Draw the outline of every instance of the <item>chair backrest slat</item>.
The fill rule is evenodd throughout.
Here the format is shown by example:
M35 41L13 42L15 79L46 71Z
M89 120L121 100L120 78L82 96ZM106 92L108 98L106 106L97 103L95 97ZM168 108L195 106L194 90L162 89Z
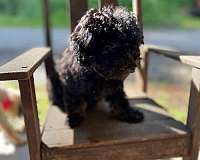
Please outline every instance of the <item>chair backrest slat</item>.
M76 25L78 21L79 19L80 21L80 18L84 15L88 8L87 0L69 0L70 6L70 17L71 27L70 25L71 31L72 31Z
M106 5L112 5L117 6L118 5L118 1L116 0L99 0L100 7L102 7Z
M51 46L51 40L50 29L49 14L49 4L48 0L43 0L42 3L43 1L42 7L43 5L43 16L44 20L45 34L45 42L46 46L52 47Z
M136 15L137 17L137 22L142 32L143 32L143 26L142 11L142 0L132 0L133 7L133 11Z
M44 24L45 40L45 46L50 47L52 51L53 49L52 48L51 32L50 19L50 18L49 1L50 0L44 0L42 1L43 13ZM49 76L53 74L54 70L54 65L53 56L51 51L48 57L45 61L45 65L47 76Z

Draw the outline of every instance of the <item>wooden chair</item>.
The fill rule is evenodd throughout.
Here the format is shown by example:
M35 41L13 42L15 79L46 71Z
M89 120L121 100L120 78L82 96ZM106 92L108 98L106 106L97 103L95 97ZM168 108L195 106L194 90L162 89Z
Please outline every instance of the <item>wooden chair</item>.
M156 53L176 60L192 67L192 77L189 104L189 109L187 121L187 126L171 117L166 111L153 100L145 96L138 97L134 99L130 99L130 103L144 112L145 116L145 122L137 124L129 124L108 119L108 108L103 104L92 113L88 113L88 116L84 123L78 128L73 130L69 128L65 121L66 116L54 106L50 106L47 116L46 122L43 130L40 130L38 116L34 84L33 73L44 60L46 66L47 76L51 75L53 64L52 54L50 48L35 48L30 50L0 67L0 80L18 80L22 99L23 105L30 157L31 160L95 160L115 160L144 160L175 157L184 157L184 160L197 160L198 156L200 123L200 56L183 56L177 51L153 46L145 45L140 49L143 56L143 61L139 69L139 79L142 85L141 90L147 94L147 84L148 58L150 53ZM77 21L87 10L87 4L86 0L70 0L70 6L71 28L74 28ZM51 47L48 9L47 0L44 0L44 12L46 31L46 45ZM135 10L137 14L138 22L142 29L141 0L133 0ZM105 4L112 4L117 5L117 0L100 0L101 6Z

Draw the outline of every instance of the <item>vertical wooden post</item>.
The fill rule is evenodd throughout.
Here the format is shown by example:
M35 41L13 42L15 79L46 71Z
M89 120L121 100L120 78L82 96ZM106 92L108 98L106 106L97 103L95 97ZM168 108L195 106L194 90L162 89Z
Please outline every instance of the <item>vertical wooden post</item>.
M51 48L51 53L50 53L48 58L45 61L45 66L47 74L47 76L52 75L54 72L54 64L52 52L52 45L51 34L50 19L49 5L49 1L47 0L42 0L43 12L44 27L45 35L45 44L46 46Z
M99 6L102 7L106 5L111 5L111 4L115 6L119 5L118 4L118 0L99 0Z
M41 140L40 130L39 123L36 99L35 93L34 80L32 76L30 79L23 80L19 80L19 84L23 109L26 130L28 142L30 156L30 160L41 160L40 148Z
M77 24L78 20L80 20L80 18L84 15L87 10L88 6L87 4L87 0L71 0L69 1L70 7L70 18L71 26L71 30L72 32Z
M149 53L148 49L143 46L141 48L141 54L142 60L140 66L139 65L138 70L136 74L136 81L142 92L143 92L147 93L148 85L148 69L149 57ZM137 23L139 26L143 34L143 27L142 10L142 0L132 0L133 6L133 10L136 15L137 19Z
M200 137L200 69L194 68L192 70L192 77L190 93L189 104L188 116L187 121L187 125L190 129L192 133L192 142L191 149L190 153L188 157L184 157L184 160L198 160L199 147Z
M50 25L50 21L49 17L50 19L49 12L49 1L47 0L42 0L43 4L42 2L43 10L42 9L43 13L44 26L45 36L45 42L46 46L52 46L51 39Z
M132 0L133 6L133 10L136 15L137 19L137 22L141 29L142 32L143 30L143 26L142 11L142 0Z

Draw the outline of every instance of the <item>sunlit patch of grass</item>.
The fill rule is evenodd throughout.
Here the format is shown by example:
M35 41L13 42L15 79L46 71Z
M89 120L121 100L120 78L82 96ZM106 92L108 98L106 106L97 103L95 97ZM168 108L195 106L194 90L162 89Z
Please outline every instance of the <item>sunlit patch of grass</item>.
M16 81L1 81L0 84L2 87L10 88L18 90L19 88L18 82Z
M149 95L155 99L160 105L164 106L165 109L175 118L185 123L186 121L188 106L187 108L188 103L189 91L189 85L183 86L184 85L172 84L156 82L157 81L150 83L149 88Z
M36 86L36 95L38 108L38 112L40 121L40 123L43 123L45 119L49 104L48 103L48 94L46 90L46 85L40 85Z
M186 123L186 117L187 115L186 111L186 107L184 107L181 109L180 110L180 106L176 106L176 104L173 104L175 103L169 101L168 99L169 99L168 95L166 95L166 98L163 94L162 97L155 97L155 101L162 106L164 106L164 108L168 111L170 115L176 119L177 119L185 123Z
M181 20L180 26L184 28L188 28L199 29L200 27L200 17L196 17L188 16L184 18L183 18L182 22Z

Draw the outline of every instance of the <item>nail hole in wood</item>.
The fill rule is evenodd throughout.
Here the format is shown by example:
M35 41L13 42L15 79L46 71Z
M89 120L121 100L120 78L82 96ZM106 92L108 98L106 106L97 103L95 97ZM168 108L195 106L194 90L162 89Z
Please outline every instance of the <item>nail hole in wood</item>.
M24 69L28 68L28 66L23 66L20 68Z

